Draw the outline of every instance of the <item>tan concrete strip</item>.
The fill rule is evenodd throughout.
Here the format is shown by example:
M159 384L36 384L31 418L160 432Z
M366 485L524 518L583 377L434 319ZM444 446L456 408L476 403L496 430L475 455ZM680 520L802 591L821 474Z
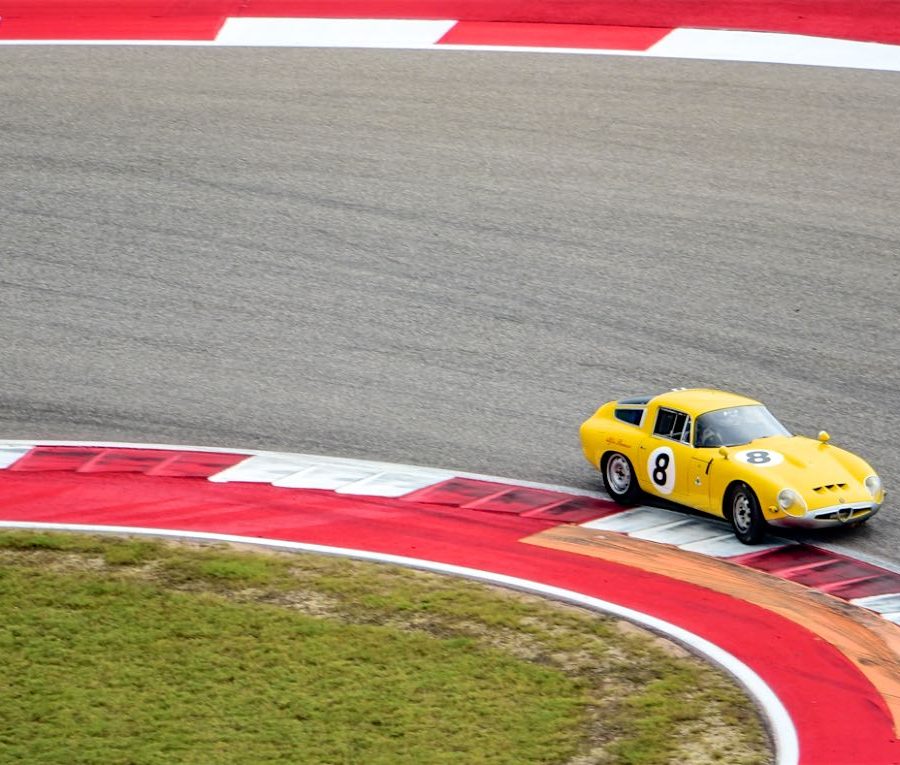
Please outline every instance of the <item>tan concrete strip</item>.
M839 650L869 679L884 699L892 715L895 733L900 729L900 627L871 612L813 589L726 561L696 554L614 533L575 526L559 526L523 539L524 543L591 556L660 574L738 598L776 613L809 629Z

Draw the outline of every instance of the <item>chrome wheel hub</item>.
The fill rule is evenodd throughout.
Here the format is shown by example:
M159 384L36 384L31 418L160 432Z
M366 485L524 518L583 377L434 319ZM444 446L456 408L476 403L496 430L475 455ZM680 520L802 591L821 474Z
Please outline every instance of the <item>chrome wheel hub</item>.
M734 498L732 511L735 525L740 531L745 532L750 528L752 521L752 512L750 502L748 498L743 492L738 492Z
M612 489L617 493L622 494L628 491L632 482L631 470L628 461L620 455L615 455L609 459L606 469L607 480Z

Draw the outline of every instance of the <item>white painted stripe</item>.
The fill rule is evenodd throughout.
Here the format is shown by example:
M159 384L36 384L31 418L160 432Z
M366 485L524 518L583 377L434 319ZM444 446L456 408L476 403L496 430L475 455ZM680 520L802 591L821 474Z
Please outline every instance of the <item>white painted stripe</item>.
M664 525L660 527L655 527L642 531L633 532L631 536L644 540L673 545L677 546L710 539L721 536L723 527L721 524L704 520L691 518Z
M227 19L216 39L216 45L234 46L364 48L422 49L431 47L457 23L452 20L436 20L334 19L312 18L265 18L239 17Z
M749 553L778 548L795 543L787 539L772 538L767 542L750 546L742 544L722 522L712 519L685 517L684 513L655 507L638 507L610 516L580 524L584 528L622 533L644 540L675 545L680 549L713 557L733 557Z
M722 30L682 29L675 30L650 48L646 55L656 57L805 65L895 71L900 71L900 46L789 34Z
M382 472L349 485L336 489L336 493L359 495L387 497L400 497L442 482L453 477L453 473L440 473L436 471L411 472Z
M669 510L651 507L639 507L633 509L629 509L617 514L584 523L582 526L586 528L624 533L629 533L666 525L682 519L684 516Z
M220 483L237 482L266 483L272 483L315 465L319 461L311 459L306 459L301 455L282 455L260 454L244 460L208 478L209 481Z
M399 497L417 490L445 481L454 476L452 472L411 467L404 469L385 469L383 464L358 460L319 458L307 455L304 459L309 461L295 472L279 477L272 481L273 485L285 488L331 490L344 494L390 497ZM210 480L222 481L221 474ZM284 456L287 460L282 464L287 465L289 454ZM226 480L234 480L226 475Z
M761 552L767 550L780 548L793 543L788 540L774 540L755 544L751 546L742 543L730 532L717 537L679 546L684 551L697 553L713 557L727 558Z
M900 612L900 593L891 593L882 595L859 598L850 601L852 604L863 607L881 614L887 614Z
M512 576L449 564L395 555L305 543L222 534L136 527L0 521L0 528L34 529L139 535L255 545L288 551L324 554L385 563L467 578L531 593L570 603L625 619L652 630L680 643L699 655L720 666L739 681L764 712L774 740L777 765L796 765L799 760L799 744L796 729L784 705L762 678L750 667L733 655L707 640L683 628L648 614L574 591Z
M31 445L16 445L0 443L0 469L4 469L12 465L16 462L23 456L28 453L32 447Z
M305 489L335 490L366 478L377 476L381 472L376 468L372 468L361 465L345 465L323 462L287 476L273 482L274 486L286 488Z

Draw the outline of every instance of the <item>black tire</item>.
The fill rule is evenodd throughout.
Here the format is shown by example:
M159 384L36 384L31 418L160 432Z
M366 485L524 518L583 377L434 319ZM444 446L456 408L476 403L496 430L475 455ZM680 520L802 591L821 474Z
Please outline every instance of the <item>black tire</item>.
M726 514L731 524L736 537L742 543L748 545L758 544L765 538L767 530L767 524L762 514L758 499L752 489L744 483L737 483L730 491L726 499Z
M636 504L641 492L632 464L626 456L616 452L611 452L604 455L601 465L601 469L604 485L611 498L618 503L624 505L631 505Z

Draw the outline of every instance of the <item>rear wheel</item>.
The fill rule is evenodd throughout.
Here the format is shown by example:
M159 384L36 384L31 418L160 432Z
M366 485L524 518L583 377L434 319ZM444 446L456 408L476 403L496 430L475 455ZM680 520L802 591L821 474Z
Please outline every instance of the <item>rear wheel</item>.
M640 488L635 475L633 467L629 459L620 453L612 452L604 456L602 464L602 472L605 487L612 499L621 504L629 505L635 504L640 494Z
M744 483L739 483L731 490L727 503L728 513L735 535L740 542L749 545L757 544L762 541L766 534L767 524L762 514L758 500L752 489Z

